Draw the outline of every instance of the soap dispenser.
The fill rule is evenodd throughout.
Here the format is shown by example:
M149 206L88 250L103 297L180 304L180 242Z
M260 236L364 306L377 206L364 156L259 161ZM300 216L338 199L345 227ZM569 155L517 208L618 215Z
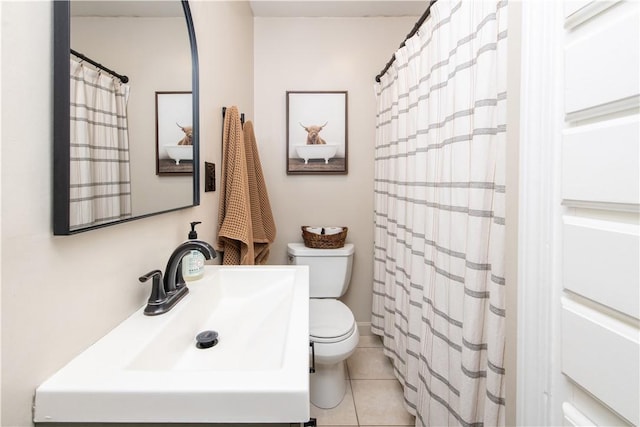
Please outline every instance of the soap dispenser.
M182 270L183 276L186 281L193 281L202 278L204 274L204 268L205 258L203 254L196 250L192 250L182 258ZM191 230L188 235L188 239L191 240L197 239L197 233L194 227L202 222L191 222Z

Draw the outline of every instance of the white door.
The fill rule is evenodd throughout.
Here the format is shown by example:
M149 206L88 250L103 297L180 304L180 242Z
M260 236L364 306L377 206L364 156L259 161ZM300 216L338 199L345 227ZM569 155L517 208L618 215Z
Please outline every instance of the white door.
M546 72L557 76L533 83L521 96L536 96L535 87L542 88L540 103L549 102L548 108L523 108L523 121L549 120L537 136L547 138L532 149L531 133L523 141L542 163L536 166L531 159L521 159L521 174L536 169L545 176L539 189L525 177L520 209L547 207L547 220L533 220L533 229L520 234L520 248L524 271L519 282L519 325L518 420L521 425L620 426L640 424L640 43L640 1L565 1L562 6L546 4L540 16L548 19L538 30L549 30L546 53L551 56ZM528 367L519 360L539 357L541 362ZM526 8L522 25L532 25L536 20L526 16ZM544 55L544 47L538 47L539 52L529 55L530 61L538 55ZM523 86L532 77L523 70ZM539 238L539 243L527 243L524 239ZM525 28L523 39L532 35Z

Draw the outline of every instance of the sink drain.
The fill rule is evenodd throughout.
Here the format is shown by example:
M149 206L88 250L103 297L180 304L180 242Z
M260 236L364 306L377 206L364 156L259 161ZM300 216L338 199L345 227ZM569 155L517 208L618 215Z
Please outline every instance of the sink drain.
M209 348L215 346L218 342L218 332L210 330L208 330L199 333L196 337L196 347L202 349Z

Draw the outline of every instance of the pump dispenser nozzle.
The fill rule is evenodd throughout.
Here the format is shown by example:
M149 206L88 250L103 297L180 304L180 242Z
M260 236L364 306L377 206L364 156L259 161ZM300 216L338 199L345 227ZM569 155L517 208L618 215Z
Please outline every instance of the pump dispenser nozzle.
M184 279L188 281L196 280L204 276L204 272L205 256L195 249L183 257L182 261L182 271ZM202 223L199 221L190 222L191 230L188 235L188 240L194 240L198 238L195 226Z
M195 228L196 224L197 225L202 223L198 221L195 221L190 223L191 227L191 231L189 232L188 239L197 239L198 237Z

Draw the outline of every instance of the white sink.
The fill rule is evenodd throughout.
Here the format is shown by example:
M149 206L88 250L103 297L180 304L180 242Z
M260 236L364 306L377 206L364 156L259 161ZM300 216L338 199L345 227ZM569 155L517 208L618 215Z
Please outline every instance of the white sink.
M190 291L170 312L157 316L145 316L142 308L51 377L36 390L34 422L122 422L297 423L309 421L308 267L304 266L272 266L248 267L206 266L204 279L187 284ZM216 330L220 340L214 347L202 349L196 347L196 334L206 330Z

